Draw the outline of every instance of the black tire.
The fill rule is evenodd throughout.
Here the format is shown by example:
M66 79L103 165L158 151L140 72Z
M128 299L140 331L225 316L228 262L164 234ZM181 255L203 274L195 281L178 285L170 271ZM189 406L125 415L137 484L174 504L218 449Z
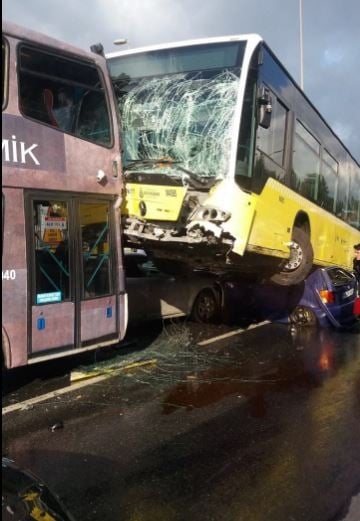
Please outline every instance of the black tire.
M290 313L289 318L291 323L300 326L315 326L318 324L316 315L311 309L304 306L298 306Z
M281 265L280 271L272 276L270 280L274 283L279 285L286 286L297 284L303 281L311 271L313 263L313 251L309 236L303 229L294 226L292 237L292 245L290 249L290 258Z
M199 292L196 298L193 305L191 316L194 321L201 323L209 323L215 321L219 314L219 302L215 292L210 289L204 289Z

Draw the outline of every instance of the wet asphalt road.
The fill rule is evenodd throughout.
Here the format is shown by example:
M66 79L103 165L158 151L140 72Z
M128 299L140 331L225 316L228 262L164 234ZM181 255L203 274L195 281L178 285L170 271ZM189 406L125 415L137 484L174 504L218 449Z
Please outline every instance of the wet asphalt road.
M360 493L360 332L346 333L308 328L292 330L285 326L271 324L211 343L202 342L219 332L185 323L170 324L147 343L147 348L129 355L129 359L154 361L127 371L118 371L103 381L39 403L28 409L7 414L3 418L3 454L42 477L60 497L78 521L186 521L333 521L345 518L351 499ZM116 359L99 363L95 369L108 364L116 368ZM52 432L49 427L60 422L64 426Z

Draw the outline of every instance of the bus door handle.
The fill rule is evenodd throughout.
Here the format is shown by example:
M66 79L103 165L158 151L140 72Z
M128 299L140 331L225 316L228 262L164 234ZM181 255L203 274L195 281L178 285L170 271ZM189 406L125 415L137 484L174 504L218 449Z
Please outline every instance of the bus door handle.
M117 160L113 160L112 163L112 174L114 178L117 178L119 174L119 164Z

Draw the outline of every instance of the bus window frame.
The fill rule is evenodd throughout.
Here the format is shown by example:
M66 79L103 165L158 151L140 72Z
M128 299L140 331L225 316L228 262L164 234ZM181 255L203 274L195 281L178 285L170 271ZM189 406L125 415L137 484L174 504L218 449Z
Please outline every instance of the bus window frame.
M295 112L292 133L291 162L290 167L291 167L289 172L290 176L288 187L295 193L305 198L306 200L320 208L322 208L318 201L318 192L321 173L321 162L323 146L322 141ZM313 199L307 195L302 194L299 190L293 187L291 183L291 175L294 171L294 163L295 145L297 139L318 158L318 167L314 197ZM301 128L318 144L318 153L315 149L297 130L297 124Z
M352 190L355 185L355 189L360 187L360 172L355 172L357 171L352 170L349 176L348 193L347 210L348 214L355 212L357 215L357 222L354 224L349 224L357 230L360 230L360 193L357 199L352 197ZM353 202L357 203L357 206L353 206Z
M296 116L295 115L294 134L297 133L297 134L302 140L305 144L315 152L316 152L314 148L310 145L308 141L302 137L302 135L297 132L296 131L296 123L299 123L301 128L302 126L306 131L317 143L319 147L318 157L321 158L321 152L324 147L322 144L322 141L316 134L300 117Z
M69 298L58 303L92 300L106 297L116 294L117 280L117 274L114 268L117 264L116 259L116 232L114 218L114 195L109 195L97 194L69 193L61 191L52 192L48 191L32 190L25 191L24 196L25 203L24 210L26 221L26 255L29 260L27 269L28 273L28 286L31 290L28 293L28 306L30 311L33 305L39 307L42 305L36 303L36 267L35 250L34 227L33 204L35 200L62 200L68 204L68 213L69 217L68 226L68 231L69 237L68 241L69 249L73 254L69 254L69 269L70 273L69 288ZM82 242L81 238L80 219L78 212L80 203L95 203L101 201L108 203L110 212L108 216L110 251L109 258L110 266L109 270L111 274L109 288L109 292L93 297L86 297L85 295L81 248Z
M320 163L320 176L323 175L324 167L330 169L333 173L335 177L335 185L333 202L333 206L332 210L327 210L332 214L336 216L336 209L338 201L338 188L340 176L339 173L339 163L334 157L327 149L325 146L321 146ZM336 164L336 170L333 169L331 164L324 158L325 154Z
M323 164L323 161L326 165L331 167L330 163L325 159L324 158L324 153L328 155L333 162L336 163L336 167L337 167L335 172L337 176L339 173L339 161L337 161L333 155L329 152L325 146L323 148L322 146L322 151L321 160Z
M282 161L281 163L276 160L260 147L258 141L259 141L257 133L256 131L256 138L255 150L257 150L284 171L283 179L285 179L287 166L286 164L287 160L287 151L289 144L289 133L291 132L291 128L289 120L290 119L291 109L288 103L280 96L275 91L272 87L264 82L261 83L269 90L274 104L274 99L276 104L276 105L280 105L285 111L285 120L283 140L283 148ZM263 129L259 124L259 120L257 117L257 131L262 128L261 132L268 132L271 128L274 116L272 116L272 120L268 129Z
M273 123L273 117L269 128L265 129L260 126L258 114L258 106L255 106L256 125L253 146L253 157L251 171L251 191L256 194L260 194L268 178L273 176L257 176L255 172L256 164L262 156L265 161L271 164L277 173L281 173L280 177L275 178L285 186L289 186L288 171L289 173L289 158L292 145L293 135L293 123L292 119L293 113L289 101L284 99L270 84L260 78L257 73L256 96L255 103L258 104L258 91L263 87L269 90L272 99L276 106L280 105L285 112L285 124L283 130L283 144L282 163L280 163L259 146L260 142L259 135L259 131L265 133L269 132ZM264 172L266 175L266 167Z
M115 268L116 264L116 243L114 215L114 197L100 197L94 196L92 199L89 195L85 194L77 199L77 209L76 216L74 221L76 228L74 236L78 244L79 254L81 251L81 265L79 269L81 270L81 277L79 289L79 297L81 301L93 300L97 298L102 298L110 296L116 293L117 282L116 277L117 276ZM81 227L81 219L79 214L80 204L89 204L98 202L102 200L105 204L107 201L109 210L108 217L109 258L109 266L108 270L111 275L109 282L109 292L104 294L93 296L87 296L85 289L85 282L83 260L83 254L82 250L83 244L83 239Z
M28 291L28 306L30 311L33 306L40 306L36 301L36 268L34 226L33 204L35 200L58 199L63 199L68 202L68 208L73 205L73 197L60 192L51 193L46 191L42 192L38 190L30 190L24 192L24 213L26 221L25 231L26 251L27 258L28 259L27 267ZM71 277L69 283L69 298L66 300L73 303L75 299L74 282L73 277ZM71 274L73 271L73 265L74 260L69 255L69 266ZM74 231L70 232L70 223L69 225L69 248L70 246L70 236L74 236ZM29 319L29 326L31 323L31 319Z
M18 110L22 117L29 120L53 129L62 133L92 144L96 146L100 146L109 150L113 148L115 143L113 119L107 84L102 70L96 62L75 56L59 49L54 49L45 45L37 44L25 40L19 42L16 46L16 53L18 66L16 71L17 79ZM100 143L84 137L78 134L64 130L39 119L33 118L23 112L20 102L20 83L21 85L20 77L21 71L39 78L46 78L55 82L59 80L59 77L44 74L40 74L25 70L20 68L20 52L23 47L27 48L33 51L38 51L51 57L55 57L75 63L84 65L96 69L101 83L101 89L97 89L85 84L76 83L76 85L86 88L88 92L102 92L105 99L109 123L110 139L109 144ZM64 81L63 84L73 85L73 83Z
M2 44L4 51L4 60L2 65L4 74L3 77L3 90L2 111L3 111L7 108L9 96L9 65L10 47L8 42L6 38L2 35Z

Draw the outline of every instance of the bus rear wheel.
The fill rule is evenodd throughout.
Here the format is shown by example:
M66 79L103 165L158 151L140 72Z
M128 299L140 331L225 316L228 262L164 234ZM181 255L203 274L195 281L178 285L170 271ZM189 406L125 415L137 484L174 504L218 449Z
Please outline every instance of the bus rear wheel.
M271 282L284 286L288 286L300 283L306 278L312 268L313 260L313 251L309 236L302 228L294 227L292 237L290 249L290 258L282 264L280 271L271 277Z

